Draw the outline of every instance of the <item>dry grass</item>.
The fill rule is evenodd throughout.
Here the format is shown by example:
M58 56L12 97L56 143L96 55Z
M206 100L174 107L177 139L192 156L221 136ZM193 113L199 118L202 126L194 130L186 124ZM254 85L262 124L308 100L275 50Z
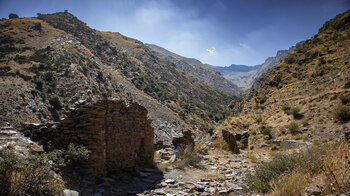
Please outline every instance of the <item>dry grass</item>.
M273 183L273 192L269 195L272 196L294 196L301 195L305 191L304 190L308 185L310 180L308 175L304 173L298 172L294 172L290 175L286 175L281 177L278 181L278 182Z
M306 172L314 173L318 172L321 161L321 157L326 153L327 147L313 147L303 152L290 154L291 155L279 155L275 156L272 160L268 162L264 162L256 166L254 174L247 176L246 183L249 190L262 192L266 193L272 190L272 184L278 180L283 176L286 176L294 172L299 172L308 173Z
M249 160L254 163L256 163L258 159L257 156L257 154L252 152L249 152L248 155Z
M229 151L230 149L229 144L223 140L224 139L220 137L215 139L214 139L212 143L216 150L223 151Z
M159 163L157 166L157 168L163 172L167 172L169 169L171 165L169 162L161 162L163 163Z
M208 153L208 148L204 145L201 143L196 143L194 149L197 153L204 155L207 155Z
M334 148L328 156L323 157L321 166L322 174L326 182L326 186L324 192L327 193L334 193L338 194L343 193L350 193L350 143L342 143L335 148Z
M192 166L197 167L201 160L201 155L200 157L198 153L193 147L189 146L184 149L179 149L177 153L176 154L177 160L174 162L174 166L179 169L183 169L188 166Z
M338 195L342 193L346 194L350 193L350 143L339 143L341 144L326 145L319 147L314 147L308 151L286 155L277 156L270 162L264 163L258 166L254 175L249 176L247 183L249 187L253 190L266 193L271 191L270 195L275 196L302 195L310 183L326 183L321 194L334 194ZM314 179L324 179L322 181Z

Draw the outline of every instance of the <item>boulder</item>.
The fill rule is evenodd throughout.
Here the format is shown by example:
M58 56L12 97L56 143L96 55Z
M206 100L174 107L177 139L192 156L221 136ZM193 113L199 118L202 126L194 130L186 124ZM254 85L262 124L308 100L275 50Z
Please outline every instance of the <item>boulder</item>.
M189 130L183 130L181 134L173 137L172 143L175 148L185 148L186 146L190 146L194 147L194 141L192 137L192 132Z
M65 189L63 193L63 196L79 196L79 192L73 190Z

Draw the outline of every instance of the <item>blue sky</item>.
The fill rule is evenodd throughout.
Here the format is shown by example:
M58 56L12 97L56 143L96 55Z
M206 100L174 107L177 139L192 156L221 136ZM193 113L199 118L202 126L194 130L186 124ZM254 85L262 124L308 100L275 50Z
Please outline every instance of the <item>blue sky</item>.
M39 13L52 13L67 10L73 14L93 28L105 31L119 32L126 36L134 38L146 43L156 44L180 55L197 59L205 63L221 66L226 66L233 64L255 65L263 62L267 57L275 55L277 50L286 49L298 42L309 38L316 33L323 23L338 14L350 9L350 0L344 0L104 0L87 0L83 1L73 0L0 0L0 17L7 17L10 12L16 13L21 17L32 17Z

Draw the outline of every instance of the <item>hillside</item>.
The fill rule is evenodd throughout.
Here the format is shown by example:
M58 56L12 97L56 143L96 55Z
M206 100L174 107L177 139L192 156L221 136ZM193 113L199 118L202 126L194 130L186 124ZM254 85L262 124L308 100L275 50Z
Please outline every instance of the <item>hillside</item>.
M213 88L226 93L234 95L240 95L240 89L234 84L227 80L218 73L211 69L206 65L195 59L187 58L178 55L158 46L150 44L145 44L158 54L156 55L161 58L168 64L170 64L192 75L197 78L202 82L208 85Z
M295 49L295 45L287 50L281 50L277 51L276 56L267 58L263 64L254 66L236 65L232 64L231 66L227 67L219 67L213 66L210 68L212 68L220 73L228 80L229 80L244 90L248 90L253 84L256 80L258 78L264 73L281 62L285 57ZM299 42L297 45L300 44Z
M242 134L244 132L250 136L246 150L253 162L262 162L248 177L246 182L249 190L258 192L269 193L273 195L301 195L305 192L309 195L326 195L332 193L342 193L349 194L349 163L348 158L349 150L350 105L350 10L323 24L317 35L297 46L293 52L286 56L283 61L271 69L258 79L241 102L234 102L235 117L230 118L224 122L216 129L216 133L225 137L224 133ZM244 148L242 141L238 141L238 147Z
M240 102L236 102L235 109L238 115L224 122L218 130L227 128L233 132L249 131L250 135L249 142L250 149L268 148L274 141L287 140L299 140L302 142L325 142L335 140L339 140L344 132L350 127L350 111L349 107L350 91L350 63L350 10L327 22L319 31L319 33L300 45L279 64L269 71L254 84L254 88L250 89L245 98Z
M65 113L77 104L93 102L100 99L126 99L137 102L149 110L149 116L153 121L153 125L156 129L156 137L165 140L170 140L172 136L184 129L197 129L208 130L214 126L217 116L238 93L234 91L219 91L201 78L195 76L170 64L147 46L136 40L114 33L101 32L90 28L71 14L66 12L51 14L39 14L37 18L17 18L0 21L1 36L0 40L1 48L0 54L1 68L1 111L0 118L3 126L11 125L15 127L24 122L40 122L57 121L65 117ZM210 72L212 76L220 79L217 83L232 85L232 84Z

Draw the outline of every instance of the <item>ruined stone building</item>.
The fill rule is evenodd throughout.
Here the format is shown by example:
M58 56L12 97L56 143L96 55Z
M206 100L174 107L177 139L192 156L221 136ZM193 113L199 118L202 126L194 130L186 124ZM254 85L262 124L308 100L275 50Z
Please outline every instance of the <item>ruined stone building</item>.
M78 144L82 144L88 148L91 152L90 158L81 165L81 171L90 176L103 176L109 173L118 172L124 170L130 170L136 167L148 165L152 163L153 159L153 144L154 140L153 129L151 126L151 122L147 117L147 111L144 107L134 103L128 106L122 101L102 100L93 104L85 105L81 105L76 109L67 114L67 118L58 124L54 125L27 126L23 132L28 136L37 141L51 141L56 148L62 148L73 142Z

